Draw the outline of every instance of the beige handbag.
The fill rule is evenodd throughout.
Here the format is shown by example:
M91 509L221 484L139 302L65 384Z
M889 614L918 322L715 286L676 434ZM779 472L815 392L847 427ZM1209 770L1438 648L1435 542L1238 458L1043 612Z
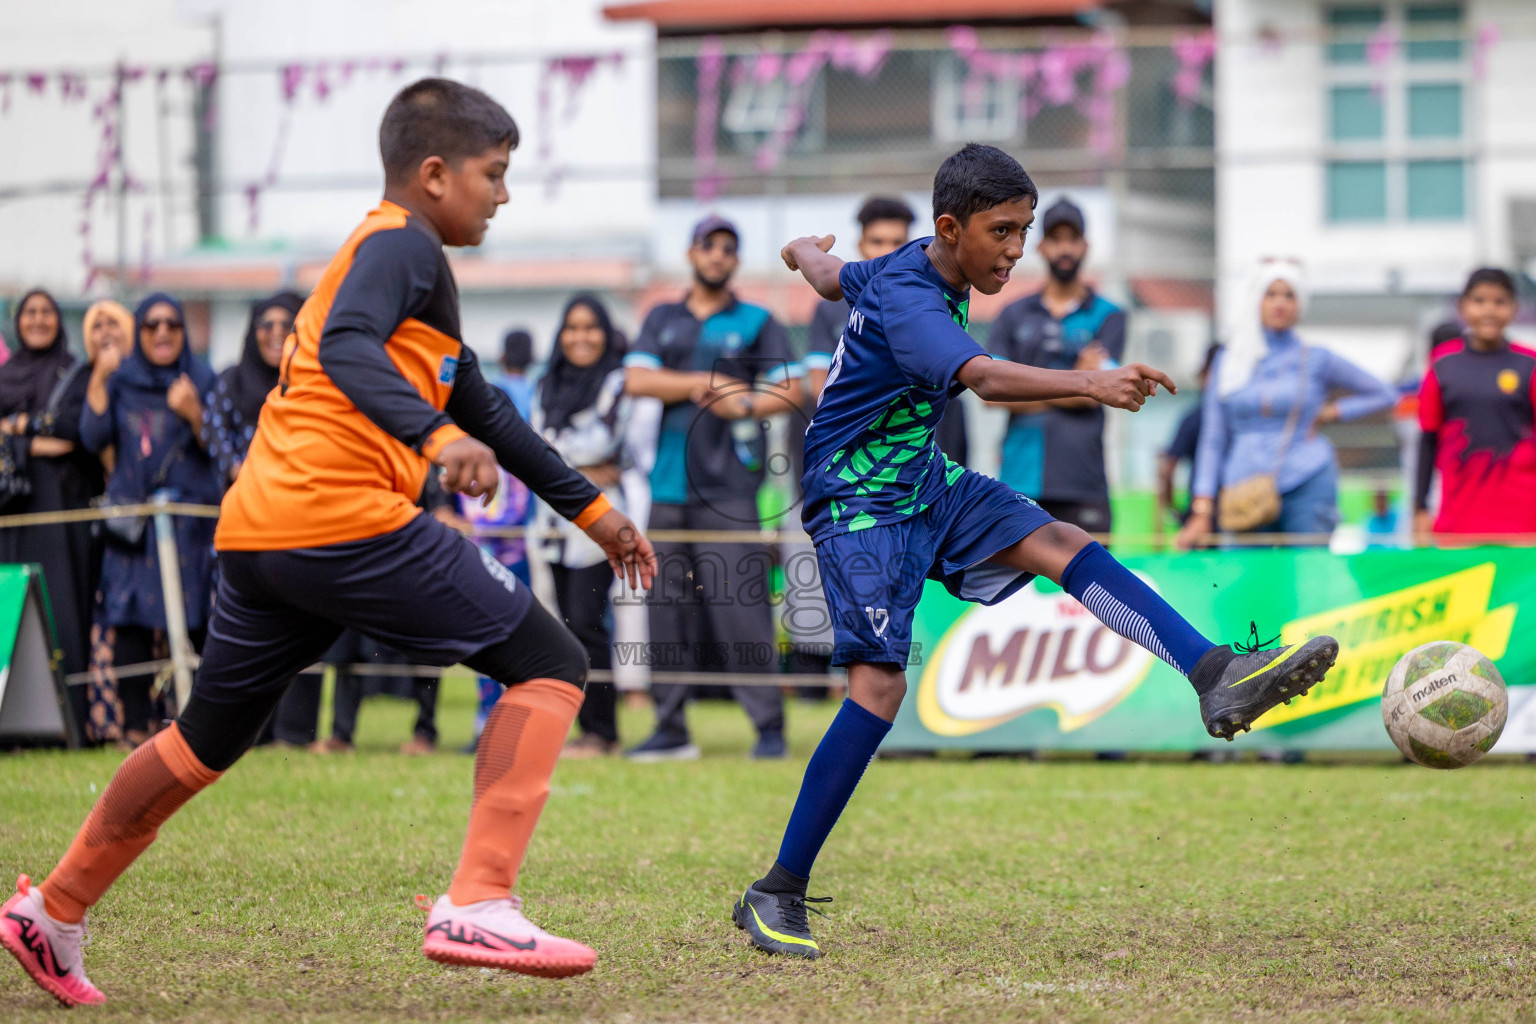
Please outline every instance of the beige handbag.
M1217 524L1220 530L1228 532L1244 532L1268 526L1280 517L1281 499L1277 484L1277 475L1287 453L1299 420L1306 393L1306 370L1308 350L1303 347L1298 373L1298 394L1287 419L1283 440L1272 471L1253 475L1219 490L1217 505Z

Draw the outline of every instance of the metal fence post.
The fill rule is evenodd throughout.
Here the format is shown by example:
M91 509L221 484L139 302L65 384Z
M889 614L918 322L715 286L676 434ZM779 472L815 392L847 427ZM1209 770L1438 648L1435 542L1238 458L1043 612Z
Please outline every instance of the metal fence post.
M178 715L186 706L193 680L192 671L188 656L190 645L186 621L184 597L181 583L179 559L172 516L167 509L168 502L162 495L154 499L156 510L153 517L171 661L172 659Z

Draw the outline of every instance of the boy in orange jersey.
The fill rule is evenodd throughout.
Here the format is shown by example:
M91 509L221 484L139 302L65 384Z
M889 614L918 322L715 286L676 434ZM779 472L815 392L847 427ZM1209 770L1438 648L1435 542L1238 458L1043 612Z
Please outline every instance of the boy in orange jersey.
M439 471L446 489L489 499L501 465L592 536L630 586L650 586L655 553L633 525L529 428L503 393L486 382L460 335L456 286L441 247L479 244L497 207L508 200L503 178L519 132L508 113L482 91L430 77L407 87L389 104L379 130L386 181L384 200L343 245L300 312L240 477L225 499L216 537L223 575L198 678L180 719L125 759L63 858L40 886L20 877L17 893L0 908L0 941L41 987L67 1005L104 1001L84 975L80 949L85 912L154 839L161 823L247 751L295 673L314 662L345 627L358 629L429 664L464 664L506 685L479 743L468 832L452 885L427 918L425 956L557 978L590 970L596 954L584 945L548 934L528 921L510 890L549 789L550 776L582 698L588 664L581 646L499 562L413 505L428 472Z

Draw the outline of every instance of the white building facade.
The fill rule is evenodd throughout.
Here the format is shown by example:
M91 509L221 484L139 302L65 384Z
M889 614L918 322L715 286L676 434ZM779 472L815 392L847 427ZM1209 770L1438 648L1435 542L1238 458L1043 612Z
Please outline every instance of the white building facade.
M436 73L477 84L502 102L518 121L523 137L507 179L511 196L479 250L453 254L462 285L466 339L485 354L495 351L504 328L528 325L547 344L560 304L574 287L629 287L645 261L654 212L654 36L649 26L605 22L596 0L565 3L405 0L78 0L9 12L0 48L0 289L12 295L41 284L74 304L108 293L130 298L160 286L189 300L195 335L209 338L216 366L237 355L249 299L287 286L307 291L330 255L382 193L376 134L379 118L392 93L415 78Z
M1309 338L1338 349L1385 379L1408 377L1421 370L1429 329L1452 314L1452 300L1470 270L1484 264L1530 273L1536 248L1529 212L1536 203L1536 9L1526 0L1338 0L1217 0L1217 240L1219 316L1225 324L1251 312L1233 308L1249 268L1264 256L1297 256L1307 265L1315 299L1305 324Z

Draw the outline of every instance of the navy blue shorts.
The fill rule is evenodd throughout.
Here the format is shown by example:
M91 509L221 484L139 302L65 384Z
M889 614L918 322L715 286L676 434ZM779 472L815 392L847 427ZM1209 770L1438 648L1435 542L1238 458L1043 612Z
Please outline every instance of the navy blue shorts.
M248 552L230 551L220 553L221 581L194 693L214 702L245 701L272 687L280 692L294 673L318 660L345 628L356 630L404 653L413 662L448 667L507 640L535 604L527 586L475 543L424 513L402 528L376 537L314 548Z
M894 663L905 668L910 654L913 617L926 578L940 581L958 598L988 605L1000 602L1027 584L1034 575L989 562L990 557L1008 548L1041 527L1056 521L1032 500L992 478L967 470L934 505L902 522L831 536L815 545L834 632L832 664L845 665L854 662Z

